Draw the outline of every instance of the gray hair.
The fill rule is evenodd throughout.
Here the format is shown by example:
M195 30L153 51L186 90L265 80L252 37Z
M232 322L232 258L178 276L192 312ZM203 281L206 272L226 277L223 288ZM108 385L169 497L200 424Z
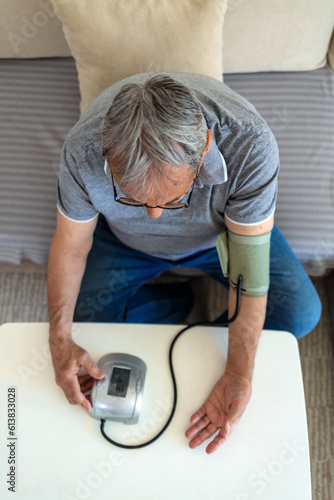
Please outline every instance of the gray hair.
M190 169L190 174L197 171L206 145L206 132L207 128L201 108L198 101L184 85L166 75L157 73L153 75L143 84L125 84L115 98L104 120L102 134L102 153L110 162L121 187L124 188L130 184L143 193L148 180L153 181L166 177L166 167L186 167Z

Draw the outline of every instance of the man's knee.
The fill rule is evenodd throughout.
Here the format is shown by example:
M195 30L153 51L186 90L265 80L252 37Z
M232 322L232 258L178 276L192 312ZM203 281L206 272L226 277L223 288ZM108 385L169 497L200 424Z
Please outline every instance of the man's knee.
M291 322L290 330L296 338L300 338L311 332L315 328L319 321L321 316L322 306L320 299L317 293L315 291L312 301L308 302L308 304L304 304L304 306L301 311L296 312L295 318Z
M268 297L265 325L267 329L283 330L291 332L296 338L300 338L304 336L314 329L320 319L322 307L320 299L314 285L305 272L299 273L285 273L280 279L276 279L274 285L270 287Z
M272 291L268 300L266 320L266 328L279 329L286 330L293 334L296 338L300 338L311 332L320 320L322 307L320 299L311 281L302 288L300 288L293 293L285 293L279 290Z

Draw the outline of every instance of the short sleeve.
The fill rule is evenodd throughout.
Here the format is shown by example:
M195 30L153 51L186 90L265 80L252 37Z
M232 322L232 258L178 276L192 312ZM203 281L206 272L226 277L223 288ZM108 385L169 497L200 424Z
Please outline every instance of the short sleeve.
M78 222L87 222L95 218L98 213L91 202L88 195L81 177L77 163L73 155L69 152L65 141L60 160L57 190L57 206L61 213L68 219Z
M245 153L238 159L242 167L239 172L232 191L226 204L224 214L231 222L244 225L255 225L265 221L274 213L276 205L278 187L277 180L279 169L279 155L277 143L269 127L255 137L255 141L247 155L244 161Z

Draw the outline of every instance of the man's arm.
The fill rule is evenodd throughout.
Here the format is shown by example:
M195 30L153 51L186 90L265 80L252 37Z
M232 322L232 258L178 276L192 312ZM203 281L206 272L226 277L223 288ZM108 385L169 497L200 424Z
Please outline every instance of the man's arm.
M226 371L248 378L251 382L253 372L254 362L257 347L262 330L265 318L267 299L267 295L260 297L252 297L242 296L240 310L238 316L234 322L229 325L229 345ZM225 223L228 229L235 233L243 235L257 235L266 233L272 230L274 223L274 214L266 222L253 226L243 226L232 222L225 217ZM230 286L229 297L229 318L233 315L236 303L236 293Z
M219 431L215 438L210 442L206 449L207 453L212 453L227 439L240 419L251 397L251 386L255 357L258 344L265 318L267 299L267 295L260 297L253 297L241 296L239 315L234 322L229 325L229 334L228 355L225 373L218 381L205 403L197 412L193 414L190 420L193 425L186 432L187 438L192 438L189 444L192 449L196 447ZM246 235L257 235L271 231L274 221L274 215L264 223L254 226L242 226L232 223L227 218L225 220L227 228L236 233ZM234 314L237 294L230 286L229 295L229 318Z
M81 391L77 374L82 365L90 375L95 378L103 378L103 373L91 359L86 351L73 342L71 333L74 310L86 264L87 256L92 244L94 231L97 221L97 217L91 221L82 223L71 221L62 215L58 209L56 231L52 240L49 257L47 276L48 301L50 324L49 341L57 383L63 390L70 404L80 404L90 412L91 405Z

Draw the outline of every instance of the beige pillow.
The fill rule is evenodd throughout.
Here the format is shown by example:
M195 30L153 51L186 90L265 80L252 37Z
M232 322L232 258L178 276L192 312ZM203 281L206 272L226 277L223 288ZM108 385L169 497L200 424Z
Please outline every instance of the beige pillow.
M52 0L57 14L62 22L66 39L76 61L82 100L81 105L82 112L101 91L114 83L134 74L150 71L190 72L203 74L222 80L222 32L224 16L227 6L227 0L72 0Z
M271 71L297 71L315 69L326 65L328 46L332 35L334 23L334 0L229 0L227 12L225 18L223 38L224 48L224 73Z
M334 33L333 35L329 49L328 56L328 61L330 66L334 71Z
M50 0L0 0L0 58L38 58L42 57L67 56L71 55L70 51L64 37L61 24L55 14Z

